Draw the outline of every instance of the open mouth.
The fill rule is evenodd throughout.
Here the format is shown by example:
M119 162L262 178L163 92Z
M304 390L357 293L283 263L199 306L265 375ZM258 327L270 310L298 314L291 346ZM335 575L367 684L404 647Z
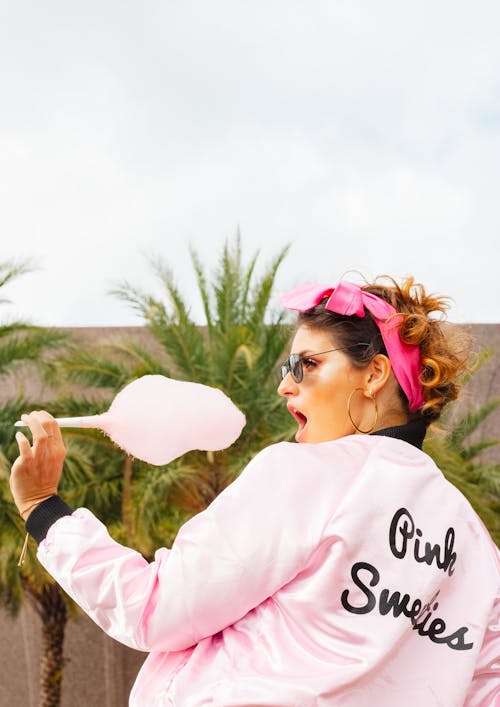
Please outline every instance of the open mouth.
M299 426L299 428L295 436L296 441L299 441L303 434L303 432L307 424L307 418L302 412L290 406L288 408L289 411L296 420Z

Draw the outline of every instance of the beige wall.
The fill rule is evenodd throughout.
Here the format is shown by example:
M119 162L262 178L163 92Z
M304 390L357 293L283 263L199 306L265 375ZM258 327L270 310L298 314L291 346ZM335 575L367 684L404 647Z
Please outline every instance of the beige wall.
M65 666L62 689L62 707L127 707L130 690L146 654L129 649L106 636L85 614L69 621L65 641L65 654L67 662ZM38 694L40 643L40 620L30 607L26 606L15 620L0 609L1 642L0 655L2 670L0 681L0 707L39 707Z

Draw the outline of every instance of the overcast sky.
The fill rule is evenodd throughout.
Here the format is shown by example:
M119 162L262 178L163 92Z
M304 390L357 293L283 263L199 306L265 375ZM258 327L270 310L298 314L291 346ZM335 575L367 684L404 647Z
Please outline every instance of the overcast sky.
M131 308L108 293L122 278L153 294L159 291L146 257L159 255L175 272L179 285L199 313L188 248L194 246L210 272L223 243L240 228L244 250L249 258L258 248L263 266L288 242L292 245L277 282L277 295L302 281L336 282L347 270L356 269L371 277L386 272L398 278L411 273L433 291L452 296L451 321L500 322L499 294L500 236L500 5L497 0L247 0L94 0L78 1L0 0L0 260L34 257L40 269L3 289L15 305L2 307L4 316L26 317L38 324L64 326L113 326L141 324Z

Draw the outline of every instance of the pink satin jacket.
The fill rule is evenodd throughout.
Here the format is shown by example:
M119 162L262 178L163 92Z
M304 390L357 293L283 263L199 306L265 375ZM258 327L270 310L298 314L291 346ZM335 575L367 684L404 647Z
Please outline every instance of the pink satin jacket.
M113 541L104 526L84 507L54 522L37 553L42 564L98 625L119 642L149 653L129 697L132 707L178 706L271 707L491 707L500 705L500 648L499 553L485 528L461 493L446 481L431 459L422 451L401 440L386 437L355 435L319 444L280 443L262 450L227 489L204 511L183 525L171 549L159 549L149 564L140 554Z

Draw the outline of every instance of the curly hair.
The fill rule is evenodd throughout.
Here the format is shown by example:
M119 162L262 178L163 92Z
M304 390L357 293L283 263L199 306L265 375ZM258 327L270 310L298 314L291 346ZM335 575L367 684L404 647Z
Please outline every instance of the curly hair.
M445 405L457 398L463 373L468 369L471 347L471 338L464 329L444 321L449 305L449 297L427 294L423 285L415 282L413 277L407 277L399 284L390 276L379 276L371 283L362 287L363 291L369 292L388 302L403 316L399 331L402 341L420 347L422 368L420 379L423 389L424 405L413 414L409 412L407 397L399 386L399 395L409 419L422 418L427 425L438 419ZM326 297L316 307L299 314L298 325L306 325L315 329L328 330L340 346L351 347L347 354L355 367L364 367L378 354L388 355L383 340L372 314L366 308L364 317L340 315L325 309ZM355 347L358 342L370 342L368 347Z

